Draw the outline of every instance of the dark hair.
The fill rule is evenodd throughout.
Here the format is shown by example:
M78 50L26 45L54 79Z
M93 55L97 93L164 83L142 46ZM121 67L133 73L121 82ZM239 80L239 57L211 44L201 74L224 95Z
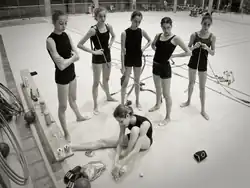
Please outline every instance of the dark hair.
M163 19L162 17L161 24L161 25L165 23L170 24L172 27L172 19L169 17L164 17Z
M75 182L74 188L91 188L91 185L89 180L85 178L81 177L82 178L77 179Z
M211 13L206 13L202 18L202 23L207 19L208 19L212 22L213 22L212 17L210 14Z
M141 12L136 10L137 11L134 11L131 15L131 20L135 18L137 16L138 16L142 18L143 18L143 16Z
M133 115L133 111L132 107L120 104L120 105L117 106L113 113L113 116L116 118L127 118L125 117L129 114L130 116Z
M107 11L106 8L102 7L99 7L94 9L94 15L96 21L97 19L97 17L99 13L103 11Z
M52 16L52 21L54 25L59 18L61 16L65 15L65 13L63 11L58 10L54 11L54 12Z

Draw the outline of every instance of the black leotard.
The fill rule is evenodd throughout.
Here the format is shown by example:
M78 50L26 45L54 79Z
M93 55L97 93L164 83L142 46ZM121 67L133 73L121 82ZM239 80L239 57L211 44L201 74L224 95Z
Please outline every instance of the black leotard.
M141 67L142 65L142 53L141 49L142 37L142 31L139 27L135 30L129 28L125 30L126 34L125 49L126 47L125 63L124 61L125 66L130 67Z
M152 124L149 119L148 119L145 117L137 115L134 114L134 115L136 118L136 123L132 125L133 124L129 124L127 128L130 130L134 127L135 127L135 126L140 128L140 126L141 126L143 122L148 121L150 124L150 126L146 134L150 140L150 144L154 143L153 142L153 136L152 138L153 134L153 131ZM130 139L130 134L128 134L128 139Z
M92 55L92 63L97 64L101 64L106 63L106 61L107 59L107 62L111 62L111 53L109 47L108 48L109 44L110 34L109 29L107 25L105 25L107 30L106 32L102 33L99 30L96 24L90 28L94 28L96 32L96 34L90 38L91 42L91 46L93 42L92 50L93 49L94 50L102 49L104 50L104 54L106 58L106 60L105 59L103 55ZM99 37L99 42L98 40ZM101 47L100 45L101 43Z
M59 35L53 32L47 37L53 39L56 45L56 49L58 53L62 58L67 59L71 58L72 47L68 36L65 32ZM58 84L64 85L68 84L75 79L76 75L75 74L75 68L74 63L73 63L63 70L61 71L57 66L55 62L54 61L55 67L55 82ZM48 49L47 49L50 56L52 56L51 55Z
M162 79L166 79L171 78L172 73L171 68L169 61L169 59L172 55L176 47L177 46L171 43L171 42L175 35L165 41L161 41L160 38L162 34L159 34L158 38L155 45L156 47L155 56L154 54L153 74L160 76Z
M190 58L188 66L193 69L197 69L197 65L198 67L198 71L203 72L207 71L207 65L208 55L208 51L204 49L200 48L199 48L192 50L192 56ZM197 32L195 32L195 39L193 43L194 46L196 42L200 42L205 44L209 47L211 47L212 41L212 33L210 34L208 38L205 39L200 37L199 36Z

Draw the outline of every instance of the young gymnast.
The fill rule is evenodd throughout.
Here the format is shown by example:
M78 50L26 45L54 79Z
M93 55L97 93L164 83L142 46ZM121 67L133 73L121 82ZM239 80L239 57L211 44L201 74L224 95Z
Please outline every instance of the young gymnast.
M121 91L121 104L124 104L125 101L126 89L128 85L129 79L132 69L133 67L134 75L135 90L136 102L136 106L140 111L141 107L139 100L139 96L140 88L139 84L140 80L142 61L142 55L145 50L150 46L151 42L151 40L146 31L142 30L139 26L143 17L141 12L137 11L134 11L131 16L131 22L132 22L131 26L124 31L121 35L121 51L122 69L122 73L124 76L124 78ZM147 41L148 41L146 45L142 48L141 45L143 36Z
M188 94L188 98L186 102L182 104L181 103L181 107L185 107L190 105L192 95L194 86L196 79L196 71L198 68L199 82L200 93L201 109L201 115L207 120L209 120L209 117L205 109L205 88L207 76L207 68L208 54L212 55L212 57L215 53L215 45L216 39L215 35L210 32L209 33L209 29L212 24L212 18L211 16L208 12L202 19L201 23L202 27L200 31L196 32L191 35L190 40L188 45L192 53L188 66L189 68L189 77Z
M68 18L63 12L59 11L54 11L56 12L52 15L52 19L54 26L54 30L48 37L46 43L47 50L55 65L55 81L57 85L58 99L59 103L58 114L60 122L64 132L65 138L70 142L70 136L67 128L66 121L65 113L67 106L67 102L69 101L70 106L74 112L78 121L83 121L89 119L86 115L85 117L80 114L78 107L76 103L76 91L77 83L76 79L74 62L78 61L79 57L76 48L75 48L71 39L69 35L64 32L66 28Z
M172 72L169 60L172 58L189 56L192 54L188 48L184 43L181 38L171 33L172 25L172 20L168 17L164 17L161 21L161 26L164 33L157 34L152 44L152 47L155 51L153 62L153 78L156 90L156 103L154 107L148 110L152 112L159 109L161 105L161 98L162 92L165 99L166 105L166 116L164 120L159 124L160 126L165 125L170 121L170 116L172 104L172 100L170 94L170 89ZM176 46L179 46L186 52L178 54L173 54L174 50L175 50Z
M101 72L103 77L103 87L105 91L108 101L117 101L111 95L109 89L109 85L108 83L111 71L111 54L110 49L115 39L115 35L113 29L111 25L105 23L106 17L107 12L105 8L100 7L95 9L95 17L97 24L91 27L87 33L80 41L77 46L79 49L83 50L92 54L93 81L92 92L94 104L94 113L95 115L99 114L98 103L97 104L98 92L98 88L100 80ZM86 41L90 39L91 45L94 44L94 49L90 49L85 46ZM110 41L110 33L112 37Z
M71 145L72 151L77 151L94 150L106 148L116 148L116 153L114 161L114 167L112 171L112 175L116 178L119 178L119 174L123 171L125 167L131 159L132 161L136 155L142 150L148 150L153 142L152 133L153 135L153 130L152 123L147 118L133 113L133 109L129 106L126 106L121 104L116 107L113 113L114 118L116 119L120 127L120 132L118 140L117 137L109 139L101 139L95 142L86 143L79 145ZM130 129L130 133L125 134L126 129ZM127 148L122 152L123 147Z

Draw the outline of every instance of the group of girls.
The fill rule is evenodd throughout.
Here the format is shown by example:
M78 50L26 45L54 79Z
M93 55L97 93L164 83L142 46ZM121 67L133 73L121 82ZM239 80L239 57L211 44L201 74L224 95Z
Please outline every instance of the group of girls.
M141 12L135 10L131 16L131 26L121 33L121 69L123 76L121 91L121 104L117 106L113 114L120 126L120 130L119 139L115 138L104 140L102 139L93 143L87 143L76 146L72 146L72 150L90 150L104 148L116 147L117 149L114 165L113 175L117 177L121 169L133 156L141 150L148 150L153 142L152 134L153 132L152 123L145 117L133 114L133 109L125 104L125 99L126 91L131 72L133 67L136 102L136 108L141 109L142 107L139 100L141 68L142 66L142 54L150 45L155 52L152 66L153 79L156 91L156 104L148 111L153 112L160 108L162 101L162 93L165 100L166 106L166 118L158 125L166 125L170 120L172 101L170 91L172 73L169 61L173 58L191 56L188 66L189 72L188 100L180 106L183 107L190 105L191 98L196 78L196 72L198 68L200 90L201 110L201 114L206 120L210 119L205 110L205 87L207 76L207 64L208 54L214 55L216 37L208 31L212 23L212 18L208 13L203 17L201 23L202 27L200 31L193 33L187 47L180 37L172 34L172 20L168 17L164 17L160 23L163 32L156 35L152 42L147 32L139 27L143 17ZM74 63L79 60L79 55L69 35L65 33L67 22L67 17L62 11L57 11L53 14L52 19L54 26L54 30L47 39L47 49L55 65L55 81L57 84L59 105L58 114L66 139L70 141L70 136L66 124L65 113L68 101L75 114L78 122L90 119L90 117L81 115L76 104L76 79ZM109 79L111 71L111 48L115 40L115 33L112 26L106 23L106 9L100 7L95 9L94 17L98 24L91 27L87 33L79 42L77 47L82 50L92 54L93 83L92 90L94 105L94 114L98 115L99 111L97 100L101 73L102 73L102 85L108 101L117 102L110 94L109 85ZM184 52L177 54L172 54L178 45ZM86 47L85 43L90 39L91 43L91 48ZM147 43L142 48L142 38L147 39ZM130 130L130 134L125 135L126 128ZM128 147L123 153L122 146Z

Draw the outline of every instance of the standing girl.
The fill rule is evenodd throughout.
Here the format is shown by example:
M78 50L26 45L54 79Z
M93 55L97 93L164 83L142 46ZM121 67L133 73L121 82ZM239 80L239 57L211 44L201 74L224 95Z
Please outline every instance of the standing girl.
M115 39L115 35L113 29L111 25L105 23L106 17L107 12L105 8L100 7L96 8L94 13L97 24L91 27L87 33L80 41L77 46L79 48L83 50L92 54L93 81L92 92L94 104L94 113L95 115L99 114L98 103L97 104L98 92L98 88L100 80L101 72L103 76L103 87L105 91L108 101L116 101L113 97L112 99L109 89L109 85L108 83L111 71L111 54L110 49ZM91 46L94 45L91 50L84 45L89 38L91 41ZM110 33L112 37L110 41Z
M201 23L202 27L200 31L196 32L191 35L189 43L189 47L192 52L192 56L191 57L188 65L189 69L189 77L188 94L188 98L186 102L182 104L181 103L181 107L185 107L190 105L191 98L196 78L196 71L198 68L199 82L200 91L201 111L201 115L207 120L209 120L209 117L205 110L205 89L207 77L207 68L208 54L212 55L212 57L215 53L215 46L216 38L213 34L209 32L209 29L212 23L212 18L211 16L208 12L202 19Z
M124 104L125 101L126 89L128 85L129 79L132 69L133 67L134 75L135 89L136 103L136 107L141 110L141 106L139 101L139 97L140 87L139 85L141 72L142 60L142 55L145 50L146 49L150 46L151 42L151 40L147 33L138 26L140 25L142 18L142 14L138 11L134 11L131 16L131 22L132 22L131 26L122 33L121 38L121 46L122 72L124 76L124 78L122 82L121 97L121 104ZM143 48L141 48L142 38L145 37L148 42L147 43Z
M153 62L153 77L156 90L156 103L154 107L149 110L149 113L159 109L161 105L161 98L162 92L165 99L166 105L166 116L164 120L159 124L160 126L165 125L170 121L170 116L172 104L172 100L170 94L170 90L172 73L170 64L169 60L172 58L189 56L192 54L188 48L184 43L181 38L171 33L172 25L172 20L168 17L164 17L161 21L161 26L164 33L157 34L152 44L152 47L155 51ZM179 46L186 52L178 54L173 54L174 50L175 50L176 46Z
M76 90L77 84L76 79L74 62L78 61L79 57L76 48L75 48L69 35L64 32L66 28L67 22L67 17L64 13L60 11L56 11L52 16L52 20L54 25L54 30L47 39L46 44L47 50L55 65L55 82L57 83L58 97L59 104L58 113L59 119L64 132L65 138L70 142L70 136L67 127L66 123L65 112L67 108L67 102L69 101L70 106L73 110L77 118L77 121L83 121L89 119L89 117L83 117L80 113L78 107L76 103Z

